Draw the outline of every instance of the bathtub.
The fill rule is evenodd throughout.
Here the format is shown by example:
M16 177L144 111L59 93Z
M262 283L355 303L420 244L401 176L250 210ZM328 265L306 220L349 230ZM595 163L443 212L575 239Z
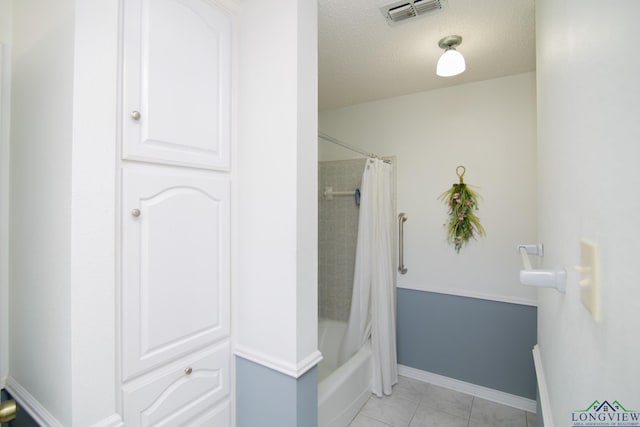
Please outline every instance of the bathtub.
M318 367L318 427L347 427L371 395L371 346L369 341L358 352L342 365L338 366L339 347L346 330L346 323L332 320L320 319L318 329L319 348L324 357Z

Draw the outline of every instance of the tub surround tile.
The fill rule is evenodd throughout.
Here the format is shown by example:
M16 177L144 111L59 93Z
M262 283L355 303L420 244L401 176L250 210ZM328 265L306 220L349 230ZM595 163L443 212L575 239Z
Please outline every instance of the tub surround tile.
M336 320L347 321L349 316L354 272L359 210L351 197L338 196L331 200L326 200L323 196L324 188L330 186L336 191L344 191L354 189L360 185L366 159L355 159L351 160L318 162L318 236L318 272L319 316Z

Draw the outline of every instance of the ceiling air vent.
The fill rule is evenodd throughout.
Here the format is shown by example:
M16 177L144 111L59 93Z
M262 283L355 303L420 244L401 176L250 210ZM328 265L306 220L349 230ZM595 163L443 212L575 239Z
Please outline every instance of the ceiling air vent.
M403 0L405 1L395 2L380 8L381 11L386 18L389 25L394 25L416 17L442 10L446 4L446 0Z

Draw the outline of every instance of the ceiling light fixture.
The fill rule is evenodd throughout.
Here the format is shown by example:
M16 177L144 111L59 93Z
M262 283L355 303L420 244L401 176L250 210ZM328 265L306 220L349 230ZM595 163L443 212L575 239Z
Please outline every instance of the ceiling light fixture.
M462 43L462 37L458 35L451 35L441 39L438 44L440 48L444 49L445 51L439 59L437 64L437 68L436 72L438 76L447 77L458 75L465 71L466 67L465 60L461 53L454 49Z

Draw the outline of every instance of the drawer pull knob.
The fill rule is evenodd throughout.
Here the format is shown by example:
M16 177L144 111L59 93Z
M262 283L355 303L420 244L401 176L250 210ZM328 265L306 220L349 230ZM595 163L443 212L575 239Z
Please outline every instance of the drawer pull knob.
M190 375L192 372L192 368L190 367L188 367L184 369L184 372L186 375Z
M131 117L132 119L137 121L138 120L141 118L141 113L138 111L135 110L131 112Z
M141 213L139 209L134 209L131 211L131 215L136 218L139 217Z

